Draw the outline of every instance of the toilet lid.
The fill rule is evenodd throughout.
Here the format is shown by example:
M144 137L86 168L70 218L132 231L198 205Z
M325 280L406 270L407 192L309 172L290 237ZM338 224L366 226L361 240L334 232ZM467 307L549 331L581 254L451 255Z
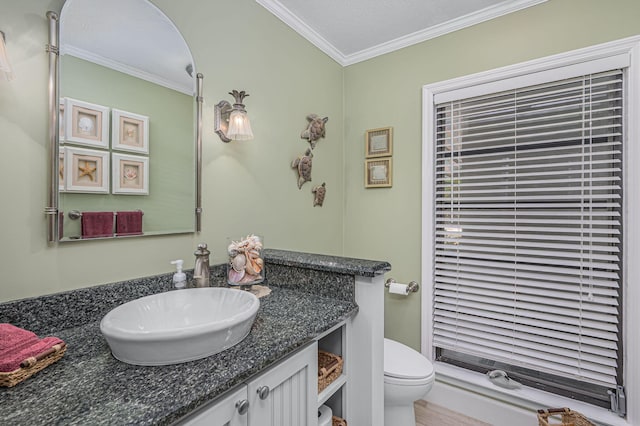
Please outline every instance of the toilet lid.
M384 375L392 377L410 379L417 379L426 378L433 375L434 371L432 363L420 353L405 345L395 341L384 338Z

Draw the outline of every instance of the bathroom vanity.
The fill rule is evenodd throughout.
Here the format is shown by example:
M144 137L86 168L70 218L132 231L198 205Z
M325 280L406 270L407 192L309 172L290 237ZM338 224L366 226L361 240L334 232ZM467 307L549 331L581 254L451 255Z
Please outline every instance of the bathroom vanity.
M303 349L270 367L267 371L260 374L234 389L230 394L206 406L179 422L179 424L187 426L209 425L252 426L311 425L316 419L317 390L315 392L317 372L317 343L313 342Z
M208 424L212 424L297 426L314 424L318 407L325 403L352 425L383 425L383 274L391 269L389 263L266 249L267 284L272 294L260 299L261 305L250 334L236 346L207 358L175 365L144 367L125 364L113 358L99 328L100 319L115 306L146 295L171 290L171 274L94 287L58 294L0 304L0 320L34 331L37 335L56 335L67 342L68 350L62 359L13 388L0 388L0 419L10 424ZM317 389L317 348L344 356L343 374L318 396ZM225 285L225 272L222 264L211 268L213 285Z

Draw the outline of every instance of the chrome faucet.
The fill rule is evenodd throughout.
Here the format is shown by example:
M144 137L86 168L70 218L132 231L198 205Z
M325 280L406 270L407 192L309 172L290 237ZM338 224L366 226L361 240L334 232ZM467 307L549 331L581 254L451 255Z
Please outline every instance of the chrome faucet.
M210 275L209 258L210 252L207 248L207 244L201 242L194 253L196 257L195 265L193 274L194 282L194 287L206 287L210 286Z

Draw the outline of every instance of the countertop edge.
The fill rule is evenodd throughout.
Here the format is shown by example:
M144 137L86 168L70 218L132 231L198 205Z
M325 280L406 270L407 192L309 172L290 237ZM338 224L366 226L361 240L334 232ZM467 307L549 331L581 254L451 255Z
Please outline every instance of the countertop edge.
M385 273L391 270L391 266L388 262L328 255L293 251L278 249L264 249L264 257L266 262L279 265L346 274L357 276L374 277Z

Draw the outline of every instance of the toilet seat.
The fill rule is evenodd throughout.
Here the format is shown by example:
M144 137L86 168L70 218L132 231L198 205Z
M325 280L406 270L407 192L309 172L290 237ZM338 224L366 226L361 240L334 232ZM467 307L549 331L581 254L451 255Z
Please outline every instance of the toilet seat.
M416 379L397 378L385 375L384 378L384 384L403 386L411 387L412 386L424 386L429 384L434 381L435 375L426 378Z
M417 385L423 385L433 381L435 374L432 363L424 356L411 348L403 344L390 339L384 338L384 382L392 384Z

